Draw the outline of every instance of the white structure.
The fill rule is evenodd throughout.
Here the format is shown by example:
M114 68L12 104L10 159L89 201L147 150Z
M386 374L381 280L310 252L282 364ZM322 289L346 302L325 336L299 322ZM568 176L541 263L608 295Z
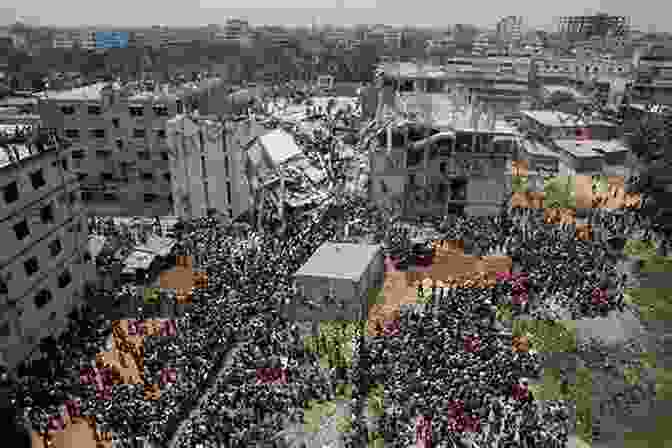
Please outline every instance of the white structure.
M11 368L26 359L42 338L51 335L58 335L67 325L67 314L80 304L86 282L93 279L95 272L87 256L87 218L79 197L79 184L77 178L67 170L67 161L61 156L56 140L42 136L42 144L32 144L24 137L7 136L6 132L0 143L0 235L3 245L0 255L0 354ZM4 130L11 132L15 129L13 125Z

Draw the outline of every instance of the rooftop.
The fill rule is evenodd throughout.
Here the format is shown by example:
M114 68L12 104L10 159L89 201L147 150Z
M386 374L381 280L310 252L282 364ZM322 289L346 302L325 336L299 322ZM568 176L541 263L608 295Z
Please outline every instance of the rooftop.
M26 160L44 152L50 148L41 145L37 145L31 142L33 135L33 126L28 124L15 124L0 124L0 168L4 168L16 162Z
M276 166L281 164L297 156L303 155L303 153L296 143L293 136L281 129L276 129L259 137L259 141L265 149L271 160Z
M133 271L139 269L145 270L149 268L156 255L151 253L140 251L134 250L124 261L124 272Z
M585 98L585 95L581 94L578 90L568 86L558 85L553 85L545 84L543 87L546 92L550 95L557 93L566 93L576 98Z
M526 139L522 139L522 145L525 151L529 154L548 157L557 158L557 153L547 146L535 140Z
M47 91L46 99L47 98L51 100L68 101L97 101L101 99L101 92L106 84L104 83L96 83L94 84L69 90L59 91Z
M592 158L601 157L601 154L597 152L592 149L592 141L579 142L576 140L567 140L563 139L561 140L554 140L554 143L563 150L575 157L580 158Z
M304 276L352 280L358 281L374 257L381 249L381 245L376 245L328 242L319 247L307 262L296 272L295 276Z
M545 126L550 127L570 127L583 126L585 125L578 116L559 111L547 110L526 110L519 112L524 116L528 117L533 120L540 123ZM591 124L602 124L602 123L593 121ZM608 124L610 123L604 122L604 123Z
M595 151L599 153L608 153L625 152L629 151L628 147L620 140L615 139L613 140L583 140L581 144L591 148Z

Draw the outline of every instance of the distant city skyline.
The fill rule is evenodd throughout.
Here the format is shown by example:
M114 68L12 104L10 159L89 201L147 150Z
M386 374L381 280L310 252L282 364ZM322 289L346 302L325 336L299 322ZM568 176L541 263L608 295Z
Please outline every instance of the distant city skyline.
M622 0L612 0L608 2L569 0L562 2L552 2L539 7L539 3L528 0L512 0L508 2L465 2L453 5L426 0L416 0L411 3L402 2L384 3L372 0L285 0L282 8L272 7L278 4L267 0L229 0L226 8L218 7L221 3L210 0L202 0L199 7L192 3L120 0L91 7L91 3L80 0L64 0L58 3L45 3L40 0L23 0L18 8L0 8L0 22L5 24L14 22L17 17L31 18L25 21L34 25L70 27L91 26L144 27L161 24L168 26L200 26L208 24L224 24L228 18L244 18L254 25L309 26L315 22L325 25L387 24L401 26L417 26L446 27L457 23L470 24L492 29L500 18L511 15L523 16L526 26L548 30L556 30L559 16L591 14L602 12L612 15L625 15L630 17L632 26L647 32L653 28L660 32L670 29L666 19L672 12L672 7L670 3L644 0L635 3Z

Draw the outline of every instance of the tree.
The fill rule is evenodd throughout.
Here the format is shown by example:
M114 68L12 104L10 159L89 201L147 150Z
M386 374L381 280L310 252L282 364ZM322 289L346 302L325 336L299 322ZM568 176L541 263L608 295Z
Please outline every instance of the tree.
M652 225L652 231L659 236L657 251L660 256L667 256L669 249L669 240L672 235L672 159L670 152L672 141L672 113L654 113L650 104L647 108L647 114L628 139L632 152L635 175L629 178L626 187L629 192L638 192L642 198L640 211L645 218L649 219Z

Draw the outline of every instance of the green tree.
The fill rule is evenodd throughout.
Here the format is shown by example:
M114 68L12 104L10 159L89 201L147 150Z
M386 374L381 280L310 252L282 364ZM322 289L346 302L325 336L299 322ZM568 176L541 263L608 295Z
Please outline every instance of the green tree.
M670 152L672 141L672 113L654 113L650 104L647 108L648 112L640 124L628 138L633 157L631 161L636 175L628 179L627 190L631 192L637 192L641 195L642 201L640 211L651 222L653 230L658 236L658 255L665 257L669 252L669 240L672 235L672 159Z
M544 207L549 208L553 208L576 209L576 184L574 178L570 176L555 176L544 181Z

